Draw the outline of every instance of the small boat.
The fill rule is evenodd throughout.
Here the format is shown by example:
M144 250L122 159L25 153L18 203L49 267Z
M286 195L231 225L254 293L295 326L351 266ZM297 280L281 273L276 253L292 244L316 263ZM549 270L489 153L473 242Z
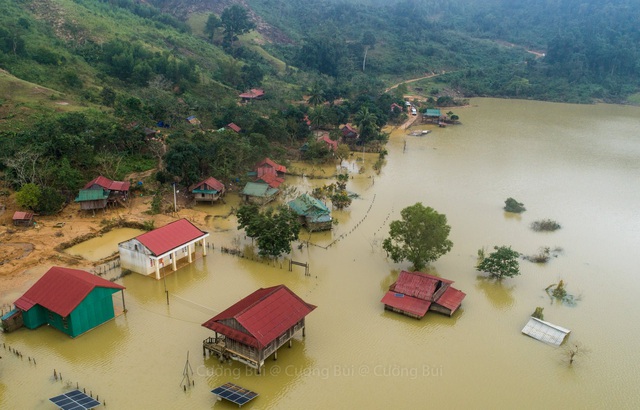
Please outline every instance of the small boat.
M421 134L424 135L425 135L431 132L430 130L422 130Z

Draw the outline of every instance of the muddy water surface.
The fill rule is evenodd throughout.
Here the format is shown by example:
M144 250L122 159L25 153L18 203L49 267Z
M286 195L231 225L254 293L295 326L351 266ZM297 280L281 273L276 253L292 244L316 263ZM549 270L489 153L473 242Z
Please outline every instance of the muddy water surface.
M207 221L216 250L160 282L136 274L123 277L128 313L74 340L53 329L24 330L0 336L0 341L23 352L23 360L0 348L0 408L53 408L46 399L78 385L116 409L236 408L228 403L216 402L209 390L230 380L261 394L248 408L424 408L426 403L439 408L639 408L637 352L640 328L632 324L640 313L637 253L640 237L640 108L602 105L589 106L483 99L458 112L464 125L435 130L422 138L396 131L389 142L387 163L379 175L370 173L376 155L365 155L364 173L353 173L347 189L360 195L348 210L334 213L339 222L331 232L300 235L310 244L293 250L293 259L310 262L311 277L305 277L300 267L291 272L279 263L269 265L219 252L219 245L249 250L251 242L235 230L236 220L215 217L228 214L235 201L197 207L213 215ZM461 309L451 318L431 313L419 321L384 311L379 300L407 263L396 264L386 259L380 245L391 220L399 218L400 209L419 201L448 216L454 248L429 267L428 271L456 281L456 286L468 294ZM276 362L269 358L261 376L237 362L220 364L216 358L202 358L201 341L212 333L199 324L257 288L283 283L318 308L307 317L307 338L296 337L292 348L281 348ZM521 276L498 283L486 279L474 270L478 248L508 245L528 255L545 246L562 248L563 252L544 266L521 261ZM561 351L519 333L536 306L544 307L545 319L572 330L567 343L580 343L589 351L570 367ZM543 289L562 278L579 301L573 308L550 300ZM529 227L532 221L548 218L558 221L563 229L553 233L534 233ZM303 192L328 181L308 177L288 177L286 183ZM503 212L502 207L509 196L524 203L528 211L517 217ZM184 392L180 386L188 352L195 386ZM63 382L52 379L54 368L63 374ZM37 365L27 361L27 355L37 358ZM362 164L362 153L351 159ZM171 298L166 305L165 286Z
M145 232L141 230L130 228L119 228L110 231L100 236L75 245L65 250L66 253L73 255L81 256L86 259L92 261L98 261L114 254L118 252L118 243L128 240Z

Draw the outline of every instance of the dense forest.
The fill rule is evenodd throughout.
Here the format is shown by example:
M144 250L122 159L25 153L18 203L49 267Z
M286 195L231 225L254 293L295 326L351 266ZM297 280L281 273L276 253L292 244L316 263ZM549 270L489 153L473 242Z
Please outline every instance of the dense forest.
M228 0L214 2L195 0L0 0L0 69L0 170L6 193L29 186L39 188L29 208L49 214L72 200L89 175L100 174L120 180L133 172L156 168L155 179L161 185L176 182L186 186L212 173L224 180L242 180L254 162L267 155L283 161L302 155L313 161L331 157L331 153L314 139L312 131L323 130L338 140L340 124L355 123L363 137L358 144L378 144L386 138L380 127L401 115L388 107L403 104L403 89L385 94L385 87L402 80L438 73L438 86L427 90L432 105L453 101L448 92L464 96L490 96L588 103L595 101L624 102L636 98L640 80L640 3L629 1L586 3L577 0L485 1L405 0L391 3L379 0L340 1ZM264 100L240 104L237 95L256 86L266 91ZM231 122L243 129L239 135L224 128Z

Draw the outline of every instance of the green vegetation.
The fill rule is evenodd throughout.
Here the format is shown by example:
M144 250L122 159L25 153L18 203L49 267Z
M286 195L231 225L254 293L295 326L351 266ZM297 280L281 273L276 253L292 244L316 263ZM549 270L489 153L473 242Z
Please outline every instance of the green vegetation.
M544 316L543 312L544 308L540 307L536 307L535 311L533 312L531 316L538 319L543 320L544 320Z
M276 258L280 256L291 252L291 243L298 239L299 232L301 227L296 214L287 207L281 206L276 209L271 208L261 212L257 205L243 205L237 210L238 225L238 229L245 229L246 234L253 239L255 239L258 247L260 256Z
M424 207L420 202L405 208L401 212L402 219L390 222L389 237L383 241L383 248L390 256L394 262L399 262L405 259L412 263L414 270L422 270L429 262L434 261L451 250L453 244L448 238L450 227L447 223L446 216L429 207Z
M526 211L526 208L525 208L523 203L521 203L510 197L505 201L505 205L504 209L506 212L519 213Z
M561 228L561 225L559 224L555 221L549 219L545 219L545 220L534 221L531 225L531 229L535 231L553 231L557 230Z
M512 277L520 275L519 264L518 259L520 255L519 253L506 246L494 246L495 251L491 253L487 256L480 260L476 267L477 270L488 273L492 278L501 279L505 277Z

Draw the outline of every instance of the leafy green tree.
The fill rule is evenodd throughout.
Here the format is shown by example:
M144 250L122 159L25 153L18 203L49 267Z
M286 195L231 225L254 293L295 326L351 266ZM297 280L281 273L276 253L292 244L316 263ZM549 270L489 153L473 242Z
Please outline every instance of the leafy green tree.
M212 13L213 14L209 14L208 18L205 25L204 32L205 34L209 35L210 38L213 43L215 33L218 28L222 27L222 22L220 18L216 15Z
M281 206L276 209L271 208L261 213L257 205L243 205L237 210L238 224L238 229L244 229L248 236L256 240L259 251L259 255L276 258L283 254L291 252L291 242L297 240L301 226L295 213L286 207Z
M57 190L51 187L45 187L41 189L41 193L35 210L41 214L48 215L54 214L60 211L65 203L65 199L63 195Z
M321 88L317 85L311 89L309 96L308 103L311 105L316 106L325 102L326 100L323 92Z
M235 4L223 10L221 17L222 26L224 29L224 41L230 47L239 35L246 33L254 29L255 25L249 18L247 10L238 4Z
M17 203L20 207L32 210L36 209L40 199L41 193L40 187L34 183L27 183L20 188L15 197Z
M493 252L481 260L476 267L480 271L488 273L490 276L497 279L501 279L505 277L513 277L520 274L518 259L520 255L519 253L506 246L494 246L495 252Z
M354 120L359 129L361 138L366 142L374 138L378 132L378 128L377 123L378 119L376 115L372 112L371 112L367 106L363 106L356 114Z
M389 237L383 241L383 249L388 252L394 262L399 262L405 259L412 263L415 270L420 270L425 267L427 263L435 260L452 249L453 244L448 238L450 227L444 214L440 214L430 207L424 207L421 202L411 206L404 208L401 212L401 220L391 221L390 226Z

